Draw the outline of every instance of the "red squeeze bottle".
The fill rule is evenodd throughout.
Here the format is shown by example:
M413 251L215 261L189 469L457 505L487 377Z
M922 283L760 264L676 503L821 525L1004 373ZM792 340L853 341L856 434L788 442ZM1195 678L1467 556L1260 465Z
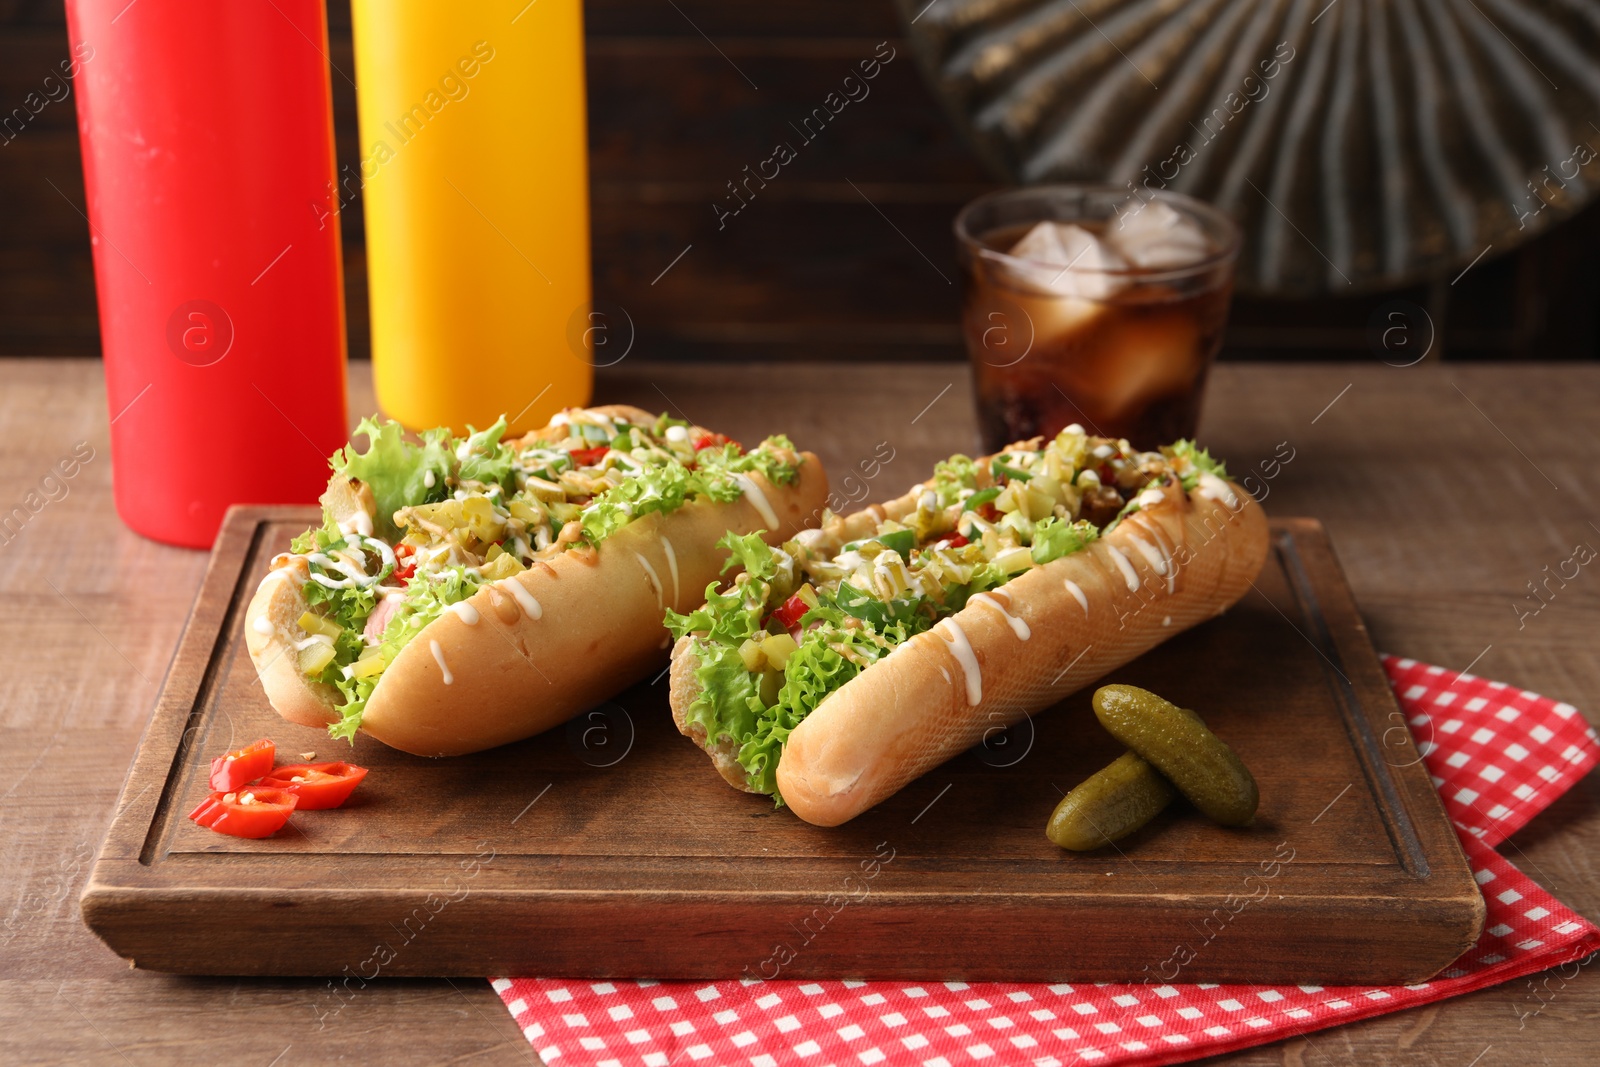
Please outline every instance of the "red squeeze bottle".
M119 514L131 529L161 542L209 548L229 504L312 503L327 484L327 457L347 439L344 317L339 235L329 206L335 172L324 0L67 0L111 430L114 496Z

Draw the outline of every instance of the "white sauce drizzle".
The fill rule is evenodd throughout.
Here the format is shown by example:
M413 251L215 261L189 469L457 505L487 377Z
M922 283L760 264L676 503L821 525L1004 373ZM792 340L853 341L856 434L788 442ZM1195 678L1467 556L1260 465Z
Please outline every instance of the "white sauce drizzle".
M651 563L640 553L634 552L636 558L645 572L658 600L658 610L665 610L664 589L658 574Z
M1110 554L1114 564L1124 579L1130 591L1136 591L1140 585L1139 579L1131 563L1123 552L1113 545L1107 544L1105 546Z
M1075 582L1069 579L1064 581L1065 588L1080 604L1087 616L1089 612L1089 604L1085 593L1081 587Z
M333 639L324 634L316 634L300 641L296 642L294 646L296 650L303 650L317 644L323 644L331 647L333 644Z
M743 474L735 474L734 479L741 487L746 497L759 513L769 529L776 530L779 524L777 516L761 489L747 476Z
M1153 506L1159 504L1165 500L1165 494L1159 489L1152 488L1147 489L1140 493L1136 499L1138 504L1141 508Z
M291 567L286 566L271 570L263 581L263 586L267 580L282 579L297 587L303 585L304 579Z
M430 650L441 670L443 678L443 682L446 686L453 684L454 678L446 663L440 643L437 639L430 639Z
M515 577L502 579L496 586L506 592L516 601L528 618L536 620L542 617L542 608L538 601L517 581Z
M660 541L664 552L673 584L673 601L675 605L681 600L681 592L679 570L674 549L670 541L665 537L661 537Z
M935 627L948 626L948 637L942 637L948 644L951 652L962 668L965 678L965 686L968 705L978 705L982 698L981 670L973 649L965 633L953 618L947 618Z
M985 604L997 611L1004 617L1019 640L1026 641L1031 637L1031 631L1027 622L1010 614L994 597L987 593L980 593L971 597L970 600Z
M427 469L424 474L424 483L425 487L431 489L436 485L436 477L435 472L431 469Z
M1166 576L1168 572L1168 565L1165 555L1160 549L1141 538L1129 534L1129 539L1158 575Z
M335 559L321 552L313 552L306 556L307 561L337 572L345 576L342 580L331 578L323 574L313 573L309 576L315 581L328 588L349 588L369 580L370 576L345 561Z
M683 426L674 425L668 427L665 431L663 436L667 440L673 442L683 442L688 440L688 433L687 428Z
M312 552L304 557L307 561L342 574L344 579L335 579L323 574L311 573L310 578L329 588L349 588L373 584L376 579L358 566L346 559L335 559L322 552ZM378 553L384 566L393 567L396 562L392 549L383 541L364 535L349 535L351 547L358 550L365 546Z
M1203 472L1200 477L1197 491L1199 496L1221 502L1230 509L1237 509L1239 505L1238 499L1229 485L1220 478L1209 472Z
M1167 589L1169 593L1175 592L1177 572L1177 566L1167 545L1169 539L1156 522L1149 521L1138 524L1149 533L1161 552L1164 560L1168 565L1166 570L1158 572L1165 576Z
M273 626L269 618L264 615L259 615L253 620L252 625L253 629L259 634L266 635L273 633Z
M947 669L941 666L939 670L946 683L951 682L951 678Z
M460 601L449 606L448 610L455 614L466 625L474 625L480 620L480 614L471 604L465 601Z

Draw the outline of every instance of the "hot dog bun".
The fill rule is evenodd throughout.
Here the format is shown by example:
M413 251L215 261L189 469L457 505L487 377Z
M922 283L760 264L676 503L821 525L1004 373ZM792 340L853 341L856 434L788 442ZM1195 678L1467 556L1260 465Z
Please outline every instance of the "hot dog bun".
M705 587L719 576L725 554L715 545L726 530L744 534L760 530L774 545L794 535L820 514L827 492L826 477L815 454L803 453L795 482L779 487L752 471L744 494L727 504L695 499L670 512L645 514L604 539L597 548L562 551L516 575L483 586L472 597L423 627L384 671L362 714L361 729L391 747L424 756L459 755L515 741L557 725L656 670L669 638L661 622L666 607L685 612L701 603ZM271 704L288 720L312 727L337 721L338 691L303 674L296 665L296 642L306 638L296 622L309 605L302 592L306 561L282 556L253 597L244 622L247 645ZM651 417L637 408L598 408L626 422Z
M1128 516L1107 535L1078 552L1026 572L911 640L828 696L789 736L776 772L781 796L800 818L820 826L840 825L897 791L908 782L980 741L987 731L1010 724L1057 701L1181 631L1220 613L1242 596L1263 566L1269 544L1263 510L1237 485L1219 482L1187 493L1174 486L1164 490L1164 500ZM1067 582L1080 589L1088 606L1081 604Z

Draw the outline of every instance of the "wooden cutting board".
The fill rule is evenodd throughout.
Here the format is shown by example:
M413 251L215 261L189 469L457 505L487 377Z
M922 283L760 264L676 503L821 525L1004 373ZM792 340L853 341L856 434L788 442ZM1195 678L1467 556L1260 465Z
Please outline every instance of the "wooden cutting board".
M279 719L266 702L245 648L243 611L271 556L318 519L311 508L239 508L230 514L81 903L86 923L117 952L145 969L204 974L387 976L519 974L580 977L817 978L1402 984L1432 977L1476 941L1484 904L1370 643L1322 526L1309 518L1273 521L1273 552L1253 592L1231 610L1112 674L1199 711L1255 772L1263 801L1251 828L1223 830L1187 809L1171 810L1118 846L1087 855L1061 852L1042 831L1062 793L1121 753L1094 720L1086 691L937 769L843 828L820 829L724 784L703 754L672 727L664 679L639 685L566 727L495 751L438 762L407 756L361 737L353 747ZM372 773L345 809L298 813L276 838L248 842L198 828L184 816L204 795L212 757L266 735L286 758L353 759Z

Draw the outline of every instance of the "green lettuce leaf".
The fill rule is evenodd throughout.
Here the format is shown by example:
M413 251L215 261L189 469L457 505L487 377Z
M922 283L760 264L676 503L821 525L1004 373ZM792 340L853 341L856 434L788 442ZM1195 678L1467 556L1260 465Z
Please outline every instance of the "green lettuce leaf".
M737 445L731 443L718 447L701 449L695 456L697 468L710 474L710 483L731 482L731 479L721 479L714 477L718 473L731 474L757 472L774 485L791 485L799 475L797 466L782 459L776 450L793 453L796 448L785 435L775 435L764 440L759 447L743 453ZM737 499L737 493L726 499ZM714 499L724 499L714 495Z
M399 531L393 522L393 514L402 507L443 500L447 494L446 480L453 467L453 457L449 448L450 435L446 428L423 433L421 445L406 441L400 423L369 418L362 420L354 433L367 436L368 446L365 452L357 452L353 443L334 453L330 460L335 476L361 479L372 490L376 506L376 533L388 541L398 539ZM427 485L431 471L433 486Z
M507 428L506 418L503 414L495 424L482 431L474 431L472 425L468 425L469 434L464 443L465 458L461 460L457 476L460 481L474 480L487 484L500 484L508 493L516 488L511 476L516 455L512 447L499 443Z
M1192 440L1183 439L1161 450L1172 459L1187 459L1192 466L1191 470L1182 476L1182 485L1186 492L1194 489L1198 484L1202 473L1210 473L1227 481L1228 477L1224 462L1211 458L1208 450L1199 448Z
M1069 523L1054 517L1047 517L1035 525L1032 539L1031 554L1035 563L1042 565L1080 550L1099 537L1100 531L1091 523L1084 521Z
M741 567L754 577L770 581L775 575L783 553L771 547L764 542L759 532L741 536L728 532L717 542L717 547L728 552L729 556L722 569L723 574L736 567Z
M958 454L936 464L931 486L937 496L940 508L948 507L959 499L963 489L977 489L978 466L975 461L964 455Z
M838 599L819 591L818 604L803 617L799 648L788 657L776 703L769 707L760 700L761 673L748 671L738 647L748 638L767 636L762 624L770 588L765 578L756 577L724 592L709 586L706 606L687 615L667 612L667 624L677 638L694 632L699 693L685 713L686 720L702 725L711 744L728 737L739 746L737 758L753 790L774 795L778 805L776 774L779 756L790 732L832 692L905 640L934 624L934 610L922 598L898 600L885 604L847 586ZM745 543L758 567L764 564L748 539L725 538ZM880 621L879 627L861 625L857 611ZM762 545L770 567L777 551Z
M659 467L642 471L628 477L619 485L600 494L585 507L581 515L585 541L595 546L633 520L653 512L673 512L704 487L702 477L673 459Z
M374 586L343 588L329 588L313 580L307 580L302 587L302 592L308 604L321 607L323 613L343 627L358 634L362 632L366 619L375 607L378 594Z
M387 623L383 636L380 653L386 665L393 662L403 648L429 623L441 616L450 605L469 598L481 587L481 580L463 567L458 566L420 576L407 587L404 602ZM341 668L354 661L361 649L360 627L356 627L356 645L347 659L342 649L332 665L324 672L322 680L337 687L345 699L340 708L341 719L328 727L331 736L352 741L359 728L364 707L381 675L352 679L344 678Z
M665 461L661 466L632 474L619 485L600 494L585 506L581 517L585 543L595 546L630 522L652 512L671 513L688 501L703 497L724 504L738 499L744 491L734 475L757 471L774 484L790 484L798 477L798 468L775 455L769 446L793 448L782 436L769 438L760 448L740 455L735 445L704 449L695 455L695 470L676 460Z

